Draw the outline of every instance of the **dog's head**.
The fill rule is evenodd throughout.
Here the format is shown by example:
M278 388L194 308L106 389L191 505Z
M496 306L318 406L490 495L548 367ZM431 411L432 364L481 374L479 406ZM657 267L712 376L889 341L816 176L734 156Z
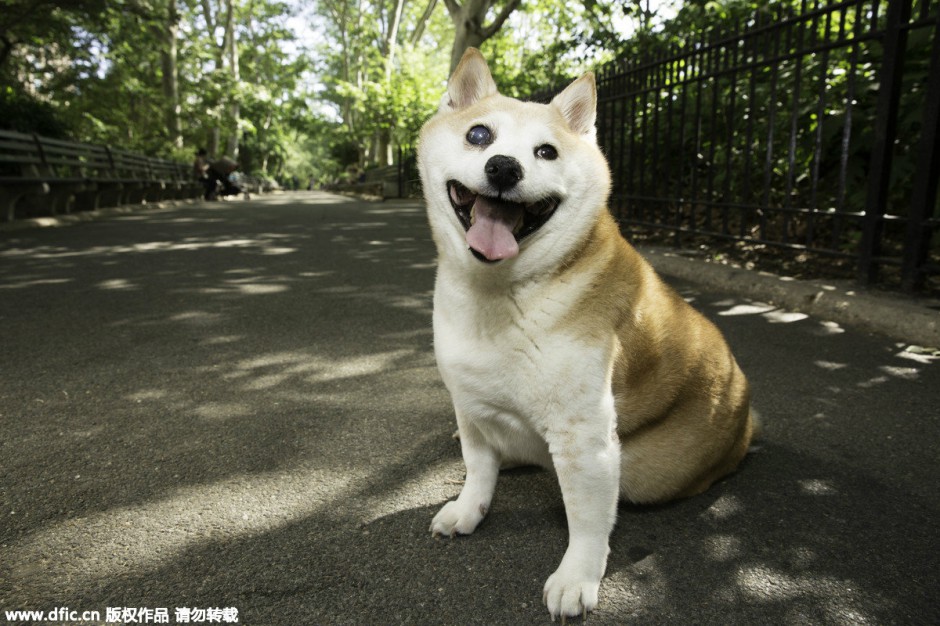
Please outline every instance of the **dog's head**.
M585 74L547 104L523 102L499 95L485 60L476 49L468 49L450 80L437 114L422 128L418 150L419 166L431 224L441 256L474 266L526 266L533 269L558 262L585 238L600 211L604 211L610 183L609 171L595 138L596 92L593 74Z

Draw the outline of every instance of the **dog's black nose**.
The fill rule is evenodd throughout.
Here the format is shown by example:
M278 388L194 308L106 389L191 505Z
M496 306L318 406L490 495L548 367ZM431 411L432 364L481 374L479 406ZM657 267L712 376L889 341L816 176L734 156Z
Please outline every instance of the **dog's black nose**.
M502 155L497 155L490 158L487 162L484 169L488 180L499 192L508 190L515 186L523 177L523 172L521 164L515 158Z

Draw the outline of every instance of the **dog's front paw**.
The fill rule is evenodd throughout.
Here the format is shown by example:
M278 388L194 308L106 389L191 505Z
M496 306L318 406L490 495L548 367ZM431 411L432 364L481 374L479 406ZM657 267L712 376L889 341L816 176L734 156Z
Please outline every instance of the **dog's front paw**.
M458 500L447 503L432 520L430 530L433 536L453 537L457 535L467 535L472 533L486 514L487 508L485 504L467 506Z
M596 608L598 602L599 580L581 573L572 568L566 568L563 563L547 580L543 591L543 600L547 607L553 620L560 615L564 624L566 617L582 616L586 618L588 612Z

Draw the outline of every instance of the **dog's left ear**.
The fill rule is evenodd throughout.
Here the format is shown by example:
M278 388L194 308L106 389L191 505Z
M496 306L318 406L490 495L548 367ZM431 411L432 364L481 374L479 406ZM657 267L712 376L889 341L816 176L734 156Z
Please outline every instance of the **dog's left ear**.
M440 110L458 110L466 107L484 98L497 93L497 87L493 79L487 64L481 53L476 48L468 48L462 58L448 82L447 92L441 103Z
M588 72L572 83L551 101L551 105L559 109L572 131L578 134L588 136L592 139L596 137L595 125L597 96L595 79L593 73Z

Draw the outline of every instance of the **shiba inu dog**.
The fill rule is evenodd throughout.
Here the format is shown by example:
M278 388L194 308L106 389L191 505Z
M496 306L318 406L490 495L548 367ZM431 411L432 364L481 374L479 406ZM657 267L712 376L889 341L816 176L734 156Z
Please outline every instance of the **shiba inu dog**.
M697 494L734 470L747 452L755 426L750 407L748 383L719 331L658 278L651 267L622 237L606 206L610 183L609 169L595 139L596 89L592 73L576 80L548 104L526 103L500 95L481 53L471 48L456 68L437 113L421 130L418 149L419 167L438 259L433 316L435 355L454 404L466 475L462 492L432 519L431 533L446 537L471 534L488 512L501 466L537 463L554 471L561 486L570 540L560 564L544 585L543 598L552 617L581 615L595 608L609 550L608 539L615 522L618 497L637 503L654 503Z

